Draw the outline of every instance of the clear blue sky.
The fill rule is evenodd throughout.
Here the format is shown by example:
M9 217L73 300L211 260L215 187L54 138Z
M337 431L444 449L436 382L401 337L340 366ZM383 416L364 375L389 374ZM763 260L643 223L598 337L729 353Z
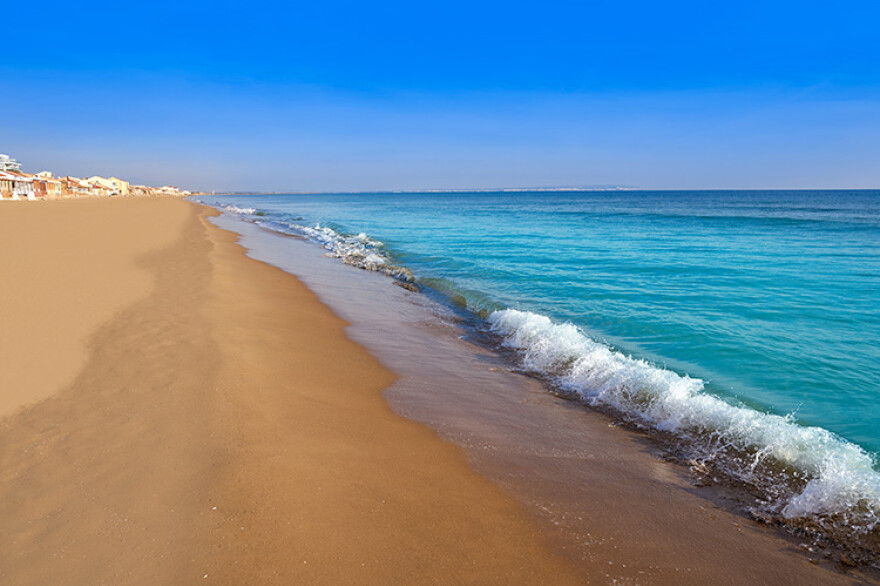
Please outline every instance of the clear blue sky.
M261 2L86 2L21 2L5 17L0 64L0 150L22 160L27 171L51 170L73 175L113 174L152 184L172 182L183 187L223 190L363 190L527 186L625 185L647 188L880 187L880 3L875 1L599 2Z

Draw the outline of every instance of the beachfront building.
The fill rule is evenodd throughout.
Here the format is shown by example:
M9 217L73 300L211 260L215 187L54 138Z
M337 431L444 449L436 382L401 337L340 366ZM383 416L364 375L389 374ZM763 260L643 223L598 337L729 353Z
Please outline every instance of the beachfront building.
M106 183L106 180L103 181L93 180L95 178L91 178L85 181L89 188L89 194L93 195L109 197L117 194L116 190L112 186L111 184Z
M182 196L186 196L191 195L191 191L181 190L177 187L171 185L167 185L160 188L153 188L156 193L161 195Z
M7 200L18 200L25 199L32 200L36 199L34 188L34 177L17 171L0 171L0 199Z
M34 194L36 198L43 198L47 197L48 188L47 183L44 179L34 176L33 179Z
M189 196L191 192L169 185L162 187L150 187L143 185L133 185L117 177L105 178L97 175L85 180L73 176L57 177L50 171L44 171L33 175L10 169L4 170L0 169L0 200L40 199L45 198L122 195L127 196ZM20 168L20 164L5 155L1 155L4 166Z
M100 195L117 195L118 191L113 183L110 179L99 176L93 176L87 179L87 182L93 186L93 190L97 192Z
M47 195L50 197L61 197L63 194L63 183L58 179L53 177L46 179L47 187Z
M100 176L94 176L87 179L90 183L99 185L105 189L108 195L120 195L127 196L130 192L130 184L127 182L116 177L104 178Z
M119 195L126 196L130 196L130 183L121 179L114 177L110 177L108 180L110 181L114 188L118 191Z
M144 185L130 185L130 195L137 196L145 196L152 195L151 191L153 188L148 187Z
M90 195L90 185L86 182L78 178L70 176L66 176L61 180L64 186L63 189L67 195L77 197Z
M13 199L13 185L14 177L6 172L0 171L0 200L9 200Z
M34 178L34 188L36 197L47 197L51 198L60 197L63 191L62 182L54 177L53 173L48 171L44 171L36 174Z
M0 171L6 172L7 171L12 171L21 172L21 164L14 159L5 154L0 154Z
M20 198L30 200L35 200L34 181L33 176L28 174L12 171L11 174L17 176L17 179L14 183L14 189Z

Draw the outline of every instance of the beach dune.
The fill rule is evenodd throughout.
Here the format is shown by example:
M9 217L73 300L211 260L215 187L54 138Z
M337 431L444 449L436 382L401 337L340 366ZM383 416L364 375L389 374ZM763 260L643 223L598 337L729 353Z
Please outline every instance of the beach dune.
M0 377L0 582L7 584L176 584L209 581L224 583L570 583L580 581L571 566L548 547L542 534L512 498L469 468L460 449L440 441L430 430L394 415L380 395L395 376L344 335L345 324L291 275L246 257L231 235L206 220L214 211L171 198L5 204L0 213L0 281L5 285L0 310Z

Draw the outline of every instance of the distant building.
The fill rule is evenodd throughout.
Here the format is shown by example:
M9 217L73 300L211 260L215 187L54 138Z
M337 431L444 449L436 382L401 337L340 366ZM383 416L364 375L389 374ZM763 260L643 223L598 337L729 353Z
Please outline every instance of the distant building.
M167 185L160 188L156 188L157 192L162 195L185 196L191 195L191 191L181 190L177 186Z
M1 170L0 172L0 200L13 200L14 176Z
M0 171L14 171L21 172L21 164L14 159L5 154L0 154Z
M0 171L0 199L20 200L23 199L33 200L36 198L34 188L34 180L33 176L21 173L17 171Z
M91 194L91 187L87 182L75 177L68 176L62 179L63 191L69 196L79 197Z
M132 185L128 182L117 177L108 177L94 176L88 179L81 179L69 176L57 178L51 171L43 171L34 175L21 172L21 164L7 155L0 155L0 200L10 200L77 197L92 196L189 196L192 192L169 185L158 187L150 187L143 185Z
M97 192L101 195L117 195L118 191L112 182L107 178L99 176L93 176L85 180L93 186L93 190Z
M55 178L53 173L48 171L44 171L34 175L34 189L36 197L48 197L53 198L60 197L63 192L63 185L61 181Z
M118 195L118 192L107 179L102 178L98 176L95 176L84 181L89 185L89 192L91 195L104 196L111 196Z
M130 184L127 182L116 177L104 178L100 176L94 176L87 179L90 183L99 185L104 188L108 195L119 195L128 196L130 192Z
M126 196L130 195L130 183L121 179L115 177L111 177L107 180L109 180L113 186L118 192L121 196Z

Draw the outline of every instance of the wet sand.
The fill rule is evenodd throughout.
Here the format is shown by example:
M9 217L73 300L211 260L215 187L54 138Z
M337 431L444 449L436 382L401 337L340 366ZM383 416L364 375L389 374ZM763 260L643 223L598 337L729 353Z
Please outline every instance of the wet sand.
M213 226L209 209L172 198L8 203L0 209L1 281L8 293L0 307L0 342L6 353L0 390L0 584L167 584L220 582L226 584L447 583L511 584L622 583L652 584L855 583L860 579L825 565L814 565L787 540L716 507L695 492L675 466L659 461L635 438L593 414L569 408L542 394L537 382L506 371L490 353L467 347L488 395L438 395L435 388L467 390L474 380L443 371L452 359L468 369L459 348L433 347L437 362L394 366L394 374L346 334L346 324L293 275L246 257L236 235ZM400 323L398 338L383 333L388 352L417 345ZM347 330L355 340L376 339L381 331L367 322ZM567 436L548 406L565 410L580 434ZM383 390L401 412L430 423L441 433L393 413L383 397ZM525 414L514 415L507 404L494 409L502 390ZM392 296L413 295L382 282Z

